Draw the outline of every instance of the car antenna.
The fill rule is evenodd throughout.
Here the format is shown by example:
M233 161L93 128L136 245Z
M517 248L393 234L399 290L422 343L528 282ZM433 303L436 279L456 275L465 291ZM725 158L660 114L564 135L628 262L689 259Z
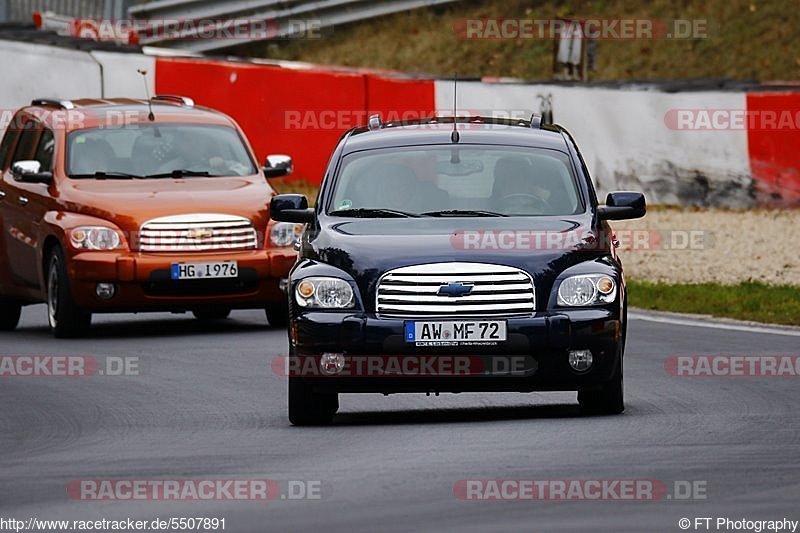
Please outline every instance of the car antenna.
M453 131L451 135L451 140L454 144L458 143L460 139L460 135L457 129L457 101L458 79L458 74L457 71L454 75L454 88L453 119Z
M147 100L148 107L149 111L148 118L151 122L155 120L155 117L152 108L152 104L149 93L149 88L147 82L147 70L141 68L136 70L142 76L144 83Z

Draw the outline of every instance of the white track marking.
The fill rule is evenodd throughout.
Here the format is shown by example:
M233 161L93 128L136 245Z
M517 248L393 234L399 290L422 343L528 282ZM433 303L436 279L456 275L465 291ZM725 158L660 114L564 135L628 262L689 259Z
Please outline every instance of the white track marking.
M629 312L629 319L634 320L641 320L675 325L737 331L775 335L793 336L800 337L800 329L790 328L783 329L766 326L759 326L747 324L741 324L710 321L706 319L699 319L695 320L684 318L676 318L658 315L659 316L636 312Z

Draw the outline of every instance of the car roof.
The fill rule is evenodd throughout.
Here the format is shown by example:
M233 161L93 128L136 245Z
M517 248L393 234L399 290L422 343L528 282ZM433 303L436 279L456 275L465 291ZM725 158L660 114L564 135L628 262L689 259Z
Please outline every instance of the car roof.
M499 145L553 149L567 152L568 148L562 126L545 124L532 128L529 121L521 121L483 117L457 118L458 143L453 142L453 117L439 117L424 120L390 123L373 123L372 127L359 127L349 131L343 150L344 154L365 150L406 146L470 144Z
M71 100L39 99L35 100L23 110L36 116L49 128L70 131L103 126L119 126L123 124L142 123L188 123L233 126L233 120L223 113L201 106L195 106L191 99L171 97L154 97L148 106L148 100L125 98L88 98ZM150 121L148 117L151 107L155 121Z

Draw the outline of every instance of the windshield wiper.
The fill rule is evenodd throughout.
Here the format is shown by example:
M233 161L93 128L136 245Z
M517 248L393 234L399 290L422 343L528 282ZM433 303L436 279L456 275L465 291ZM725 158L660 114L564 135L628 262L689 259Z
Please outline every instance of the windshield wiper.
M385 216L402 218L413 217L415 218L420 216L419 214L406 212L398 210L378 208L354 208L350 209L344 209L332 211L328 214L335 216L346 216L363 218L376 217L385 217Z
M142 179L142 176L123 172L109 171L110 172L102 171L98 171L94 173L78 174L72 174L68 177L75 179L89 179L93 178L102 180L103 179Z
M507 217L508 215L491 211L477 210L444 210L442 211L436 211L421 213L422 216L439 217Z
M186 169L176 169L169 172L146 175L144 177L148 179L169 178L173 178L178 179L186 177L220 177L217 175L213 175L206 171L194 171Z

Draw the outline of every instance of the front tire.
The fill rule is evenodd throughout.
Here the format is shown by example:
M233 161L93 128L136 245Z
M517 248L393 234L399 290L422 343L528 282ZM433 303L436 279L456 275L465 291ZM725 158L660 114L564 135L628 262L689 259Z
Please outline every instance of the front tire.
M49 324L52 334L57 338L70 338L81 337L88 333L91 323L91 313L84 311L75 304L71 291L63 251L59 248L54 248L51 252L48 259L47 282L47 303Z
M582 389L578 391L578 400L582 412L589 414L608 415L621 414L624 410L624 385L622 367L622 353L620 353L615 375L609 382L590 388Z
M13 331L19 323L21 312L21 305L13 300L8 300L0 297L0 331Z
M311 388L303 382L301 378L289 377L288 394L288 412L290 421L294 426L327 425L331 423L339 407L338 393L314 393Z

